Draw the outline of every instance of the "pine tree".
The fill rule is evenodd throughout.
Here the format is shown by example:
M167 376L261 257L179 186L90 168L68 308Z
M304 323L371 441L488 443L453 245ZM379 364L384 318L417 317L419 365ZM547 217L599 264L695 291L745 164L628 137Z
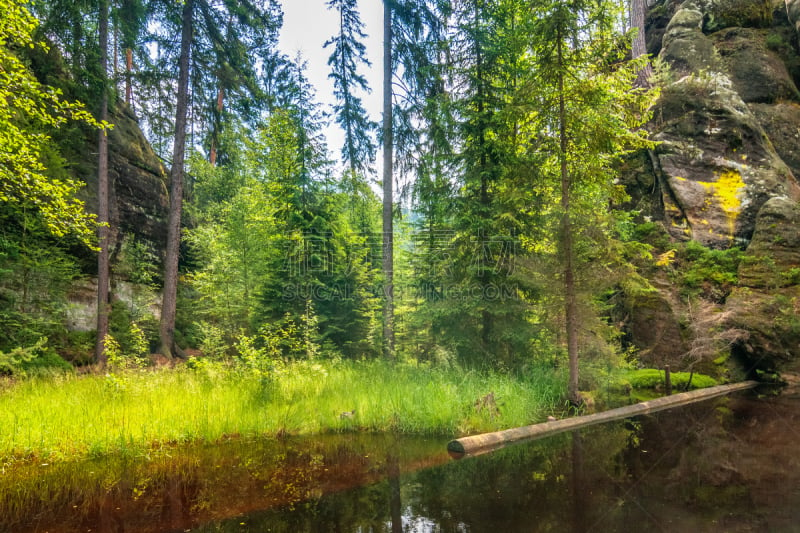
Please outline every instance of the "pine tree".
M236 88L246 87L253 93L258 93L251 56L248 52L248 43L262 45L269 42L280 23L280 13L273 0L262 6L257 6L246 0L230 0L221 4L213 4L205 0L186 0L182 8L180 18L181 38L178 63L179 67L175 113L170 180L170 204L164 272L164 283L160 329L161 353L170 358L175 350L174 336L177 299L178 273L183 195L184 166L192 73L196 74L195 92L202 94L203 87L214 87L212 95L218 92L218 77L210 83L201 74L210 70L199 68L192 70L192 64L231 64L236 75ZM217 25L221 14L229 24L227 34ZM171 20L171 6L166 6L162 15L165 23Z
M100 249L98 253L97 326L97 333L95 353L96 361L103 366L106 362L105 342L109 324L109 248L110 244L109 211L108 139L107 132L102 129L98 135L98 245ZM109 9L107 0L100 0L99 7L99 32L101 95L98 121L104 122L108 121L108 37Z
M170 202L167 229L167 241L164 266L164 280L160 324L160 353L170 360L175 352L175 322L177 302L178 268L181 237L181 224L183 201L184 166L189 98L190 57L192 40L194 0L185 0L182 11L181 46L180 51L175 124L172 164L169 180L169 194Z
M345 135L344 144L342 148L342 159L348 166L352 175L366 174L375 158L376 147L371 136L377 125L369 119L358 93L368 93L369 89L366 78L359 71L359 67L369 67L370 63L366 56L366 49L362 41L366 36L363 31L363 24L360 19L356 0L328 0L327 8L336 10L339 20L339 29L338 34L324 43L325 49L333 44L333 50L328 60L328 64L332 69L329 77L334 81L334 96L338 102L334 105L335 120L341 127Z
M633 88L633 83L646 58L625 63L616 30L622 14L613 3L578 0L568 3L554 0L537 5L531 32L535 55L536 75L531 81L539 99L536 109L544 118L539 128L551 138L543 144L552 147L542 161L540 181L551 184L550 189L558 198L560 208L556 232L559 251L558 260L563 294L564 326L570 373L568 391L570 402L581 403L579 391L579 357L581 334L581 308L588 306L584 295L589 291L589 260L593 261L596 269L600 254L613 234L613 218L608 211L610 200L621 198L622 192L613 182L615 166L628 151L650 145L639 126L648 120L654 93Z
M383 86L383 112L382 125L383 171L382 182L383 192L383 211L382 215L383 227L383 254L382 271L384 279L384 307L383 326L384 348L385 355L390 358L394 356L395 345L394 334L394 227L393 223L394 209L393 190L394 168L394 142L393 99L392 80L394 64L393 59L393 30L392 26L393 0L384 0Z

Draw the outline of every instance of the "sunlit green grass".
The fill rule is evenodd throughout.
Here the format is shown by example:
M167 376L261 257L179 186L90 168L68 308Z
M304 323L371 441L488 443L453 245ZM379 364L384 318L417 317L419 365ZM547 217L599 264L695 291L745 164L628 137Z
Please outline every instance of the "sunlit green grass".
M224 438L322 433L332 431L364 431L446 435L451 436L529 424L563 408L564 377L551 369L541 369L524 376L393 364L380 362L296 363L264 378L220 367L131 372L113 375L66 376L18 381L0 392L0 457L6 460L30 458L54 460L112 453L143 453L154 447L189 441L213 441ZM476 400L493 391L500 414L475 407ZM352 416L341 415L355 410Z

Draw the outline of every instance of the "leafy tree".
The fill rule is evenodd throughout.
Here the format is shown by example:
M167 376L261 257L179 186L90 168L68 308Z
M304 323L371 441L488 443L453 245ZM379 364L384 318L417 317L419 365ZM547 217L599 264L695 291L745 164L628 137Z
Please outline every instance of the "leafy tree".
M79 104L62 100L60 91L39 83L20 58L17 51L36 47L46 50L46 44L34 41L33 34L37 22L19 1L1 0L0 9L4 14L0 23L0 68L3 78L0 88L0 151L0 200L19 209L32 209L41 214L49 230L55 235L76 234L88 245L94 241L94 217L86 213L82 202L74 197L81 185L76 181L64 178L59 179L49 178L42 158L50 138L45 131L61 126L72 119L96 126L101 125Z

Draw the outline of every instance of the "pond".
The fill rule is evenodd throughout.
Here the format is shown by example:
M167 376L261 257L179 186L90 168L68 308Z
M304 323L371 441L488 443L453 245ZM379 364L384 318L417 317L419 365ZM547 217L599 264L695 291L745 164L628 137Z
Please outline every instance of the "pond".
M435 532L628 531L793 531L800 522L800 391L786 391L779 397L762 398L750 392L517 445L455 462L446 453L447 438L396 438L384 435L332 435L314 438L222 443L162 450L149 457L117 458L75 463L4 468L0 480L0 531L17 532L125 531L278 532Z

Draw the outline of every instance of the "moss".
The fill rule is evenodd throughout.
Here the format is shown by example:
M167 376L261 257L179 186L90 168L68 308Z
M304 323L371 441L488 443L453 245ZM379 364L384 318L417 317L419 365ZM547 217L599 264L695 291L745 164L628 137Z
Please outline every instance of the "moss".
M762 28L769 27L773 20L773 11L772 0L714 0L709 10L707 19L704 25L704 30L709 33L729 27L758 27Z
M664 386L665 375L664 370L649 368L627 371L618 376L614 382L609 385L609 390L618 392L632 389L640 391L644 389L653 390L663 390ZM694 389L705 388L717 385L717 381L709 376L703 374L684 372L673 372L671 375L671 382L674 390L678 390L687 388L687 383L689 389Z

